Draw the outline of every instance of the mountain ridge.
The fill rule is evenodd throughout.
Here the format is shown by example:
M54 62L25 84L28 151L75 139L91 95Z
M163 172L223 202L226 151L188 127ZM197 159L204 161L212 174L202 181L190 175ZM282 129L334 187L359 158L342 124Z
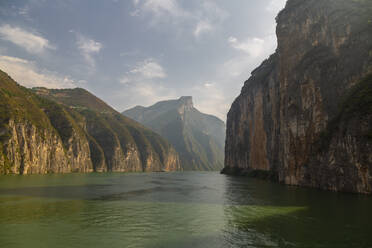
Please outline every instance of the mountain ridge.
M140 124L123 116L100 99L82 88L70 89L56 89L38 88L28 89L18 84L4 72L0 71L0 174L32 174L85 172L103 172L107 171L120 172L169 171L181 170L178 155L169 143L158 135Z
M183 96L178 99L167 100L158 102L148 107L138 106L121 113L139 122L155 131L165 138L173 145L180 155L181 165L187 170L219 170L223 164L223 151L225 136L225 126L224 122L215 116L202 113L194 107L192 96Z

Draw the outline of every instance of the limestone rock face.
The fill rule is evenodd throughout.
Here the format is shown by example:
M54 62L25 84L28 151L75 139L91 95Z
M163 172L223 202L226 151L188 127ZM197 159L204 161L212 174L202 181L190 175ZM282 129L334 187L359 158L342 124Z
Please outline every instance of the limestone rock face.
M90 152L87 140L71 140L67 149L64 147L60 138L56 133L45 130L41 133L34 125L27 123L17 123L10 119L8 126L10 135L10 139L3 143L3 153L8 163L8 170L4 173L21 174L35 174L58 173L79 172L83 173L88 172L93 172L92 164L90 161Z
M57 136L49 133L44 133L44 138L37 134L37 130L33 125L15 123L12 119L9 123L9 129L11 137L7 142L5 150L5 154L8 160L14 164L9 168L12 173L19 174L46 173L53 170L62 172L65 167L67 171L67 160L64 154L62 143L60 141ZM54 158L62 161L57 168L53 168L52 162Z
M285 184L308 186L337 191L371 193L372 179L372 152L371 141L368 137L371 130L371 113L369 109L361 116L357 107L353 114L345 110L345 106L353 106L353 97L347 97L353 92L361 98L366 97L364 102L367 106L371 104L369 94L372 82L365 79L372 71L372 1L326 0L289 0L285 8L277 17L277 29L278 47L275 53L253 72L251 78L246 81L241 93L232 106L228 114L224 173L244 173L254 175L264 175ZM363 80L363 89L360 85Z
M171 145L158 135L134 121L121 115L105 103L84 89L75 89L53 90L35 88L34 92L46 99L54 101L63 106L67 107L72 116L78 121L80 126L84 129L89 141L91 149L95 151L92 157L93 166L96 171L131 172L172 171L181 170L177 153Z
M80 173L109 171L120 172L176 171L181 169L178 155L174 148L158 135L142 126L138 123L125 117L118 113L102 101L83 89L52 90L43 88L27 89L19 85L3 72L0 71L0 174L36 174L80 172Z

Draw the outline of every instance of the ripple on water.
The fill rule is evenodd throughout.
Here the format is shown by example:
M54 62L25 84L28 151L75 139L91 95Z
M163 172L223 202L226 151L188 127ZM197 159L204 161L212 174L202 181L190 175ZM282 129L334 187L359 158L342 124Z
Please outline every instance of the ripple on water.
M16 248L21 247L93 247L142 247L220 248L261 247L372 247L372 239L370 235L372 214L370 210L372 206L371 198L351 195L345 195L306 189L292 188L260 181L228 177L214 173L151 173L147 174L112 174L33 176L21 178L17 177L2 177L0 185L0 247Z

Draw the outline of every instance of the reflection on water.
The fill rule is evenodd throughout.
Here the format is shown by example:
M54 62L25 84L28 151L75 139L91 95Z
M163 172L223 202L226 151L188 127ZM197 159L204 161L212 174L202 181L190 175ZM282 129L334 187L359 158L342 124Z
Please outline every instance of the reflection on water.
M203 173L192 172L188 173L114 174L82 174L35 176L12 176L0 177L0 247L169 247L217 247L362 247L372 247L371 229L372 201L369 196L347 195L288 187L245 178L236 178L224 176L217 173Z

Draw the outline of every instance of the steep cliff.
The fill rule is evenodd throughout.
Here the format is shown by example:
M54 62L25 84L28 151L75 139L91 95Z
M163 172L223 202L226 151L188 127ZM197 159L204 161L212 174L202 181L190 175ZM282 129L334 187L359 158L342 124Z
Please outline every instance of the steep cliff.
M0 71L0 174L33 174L106 171L122 172L137 171L172 171L180 169L178 156L173 147L158 135L135 122L124 117L99 99L82 89L64 90L50 90L43 88L31 90L20 86L4 73Z
M123 112L123 114L137 121L150 128L164 137L172 144L180 155L181 166L186 170L221 170L223 166L223 153L225 137L225 126L224 122L214 116L203 114L194 107L192 97L184 96L179 99L159 102L147 108L140 106L134 108Z
M69 109L69 113L74 113L75 119L79 119L87 134L91 150L95 151L92 161L96 171L134 172L151 171L171 171L180 170L179 160L178 155L172 146L167 143L163 138L132 120L121 115L101 100L84 89L56 89L34 88L34 92L45 99L52 100Z
M224 173L248 174L273 179L285 184L315 187L329 190L368 193L372 193L372 145L370 137L371 133L371 98L372 48L372 2L365 0L356 1L344 0L288 0L285 9L277 16L277 29L278 47L275 53L252 73L251 78L246 81L239 97L234 102L228 115Z
M29 90L16 84L9 76L0 71L0 173L5 174L9 173L20 174L33 174L79 172L93 172L93 167L90 158L90 154L89 143L82 129L78 126L70 115L62 108L53 102L41 99L34 94Z

